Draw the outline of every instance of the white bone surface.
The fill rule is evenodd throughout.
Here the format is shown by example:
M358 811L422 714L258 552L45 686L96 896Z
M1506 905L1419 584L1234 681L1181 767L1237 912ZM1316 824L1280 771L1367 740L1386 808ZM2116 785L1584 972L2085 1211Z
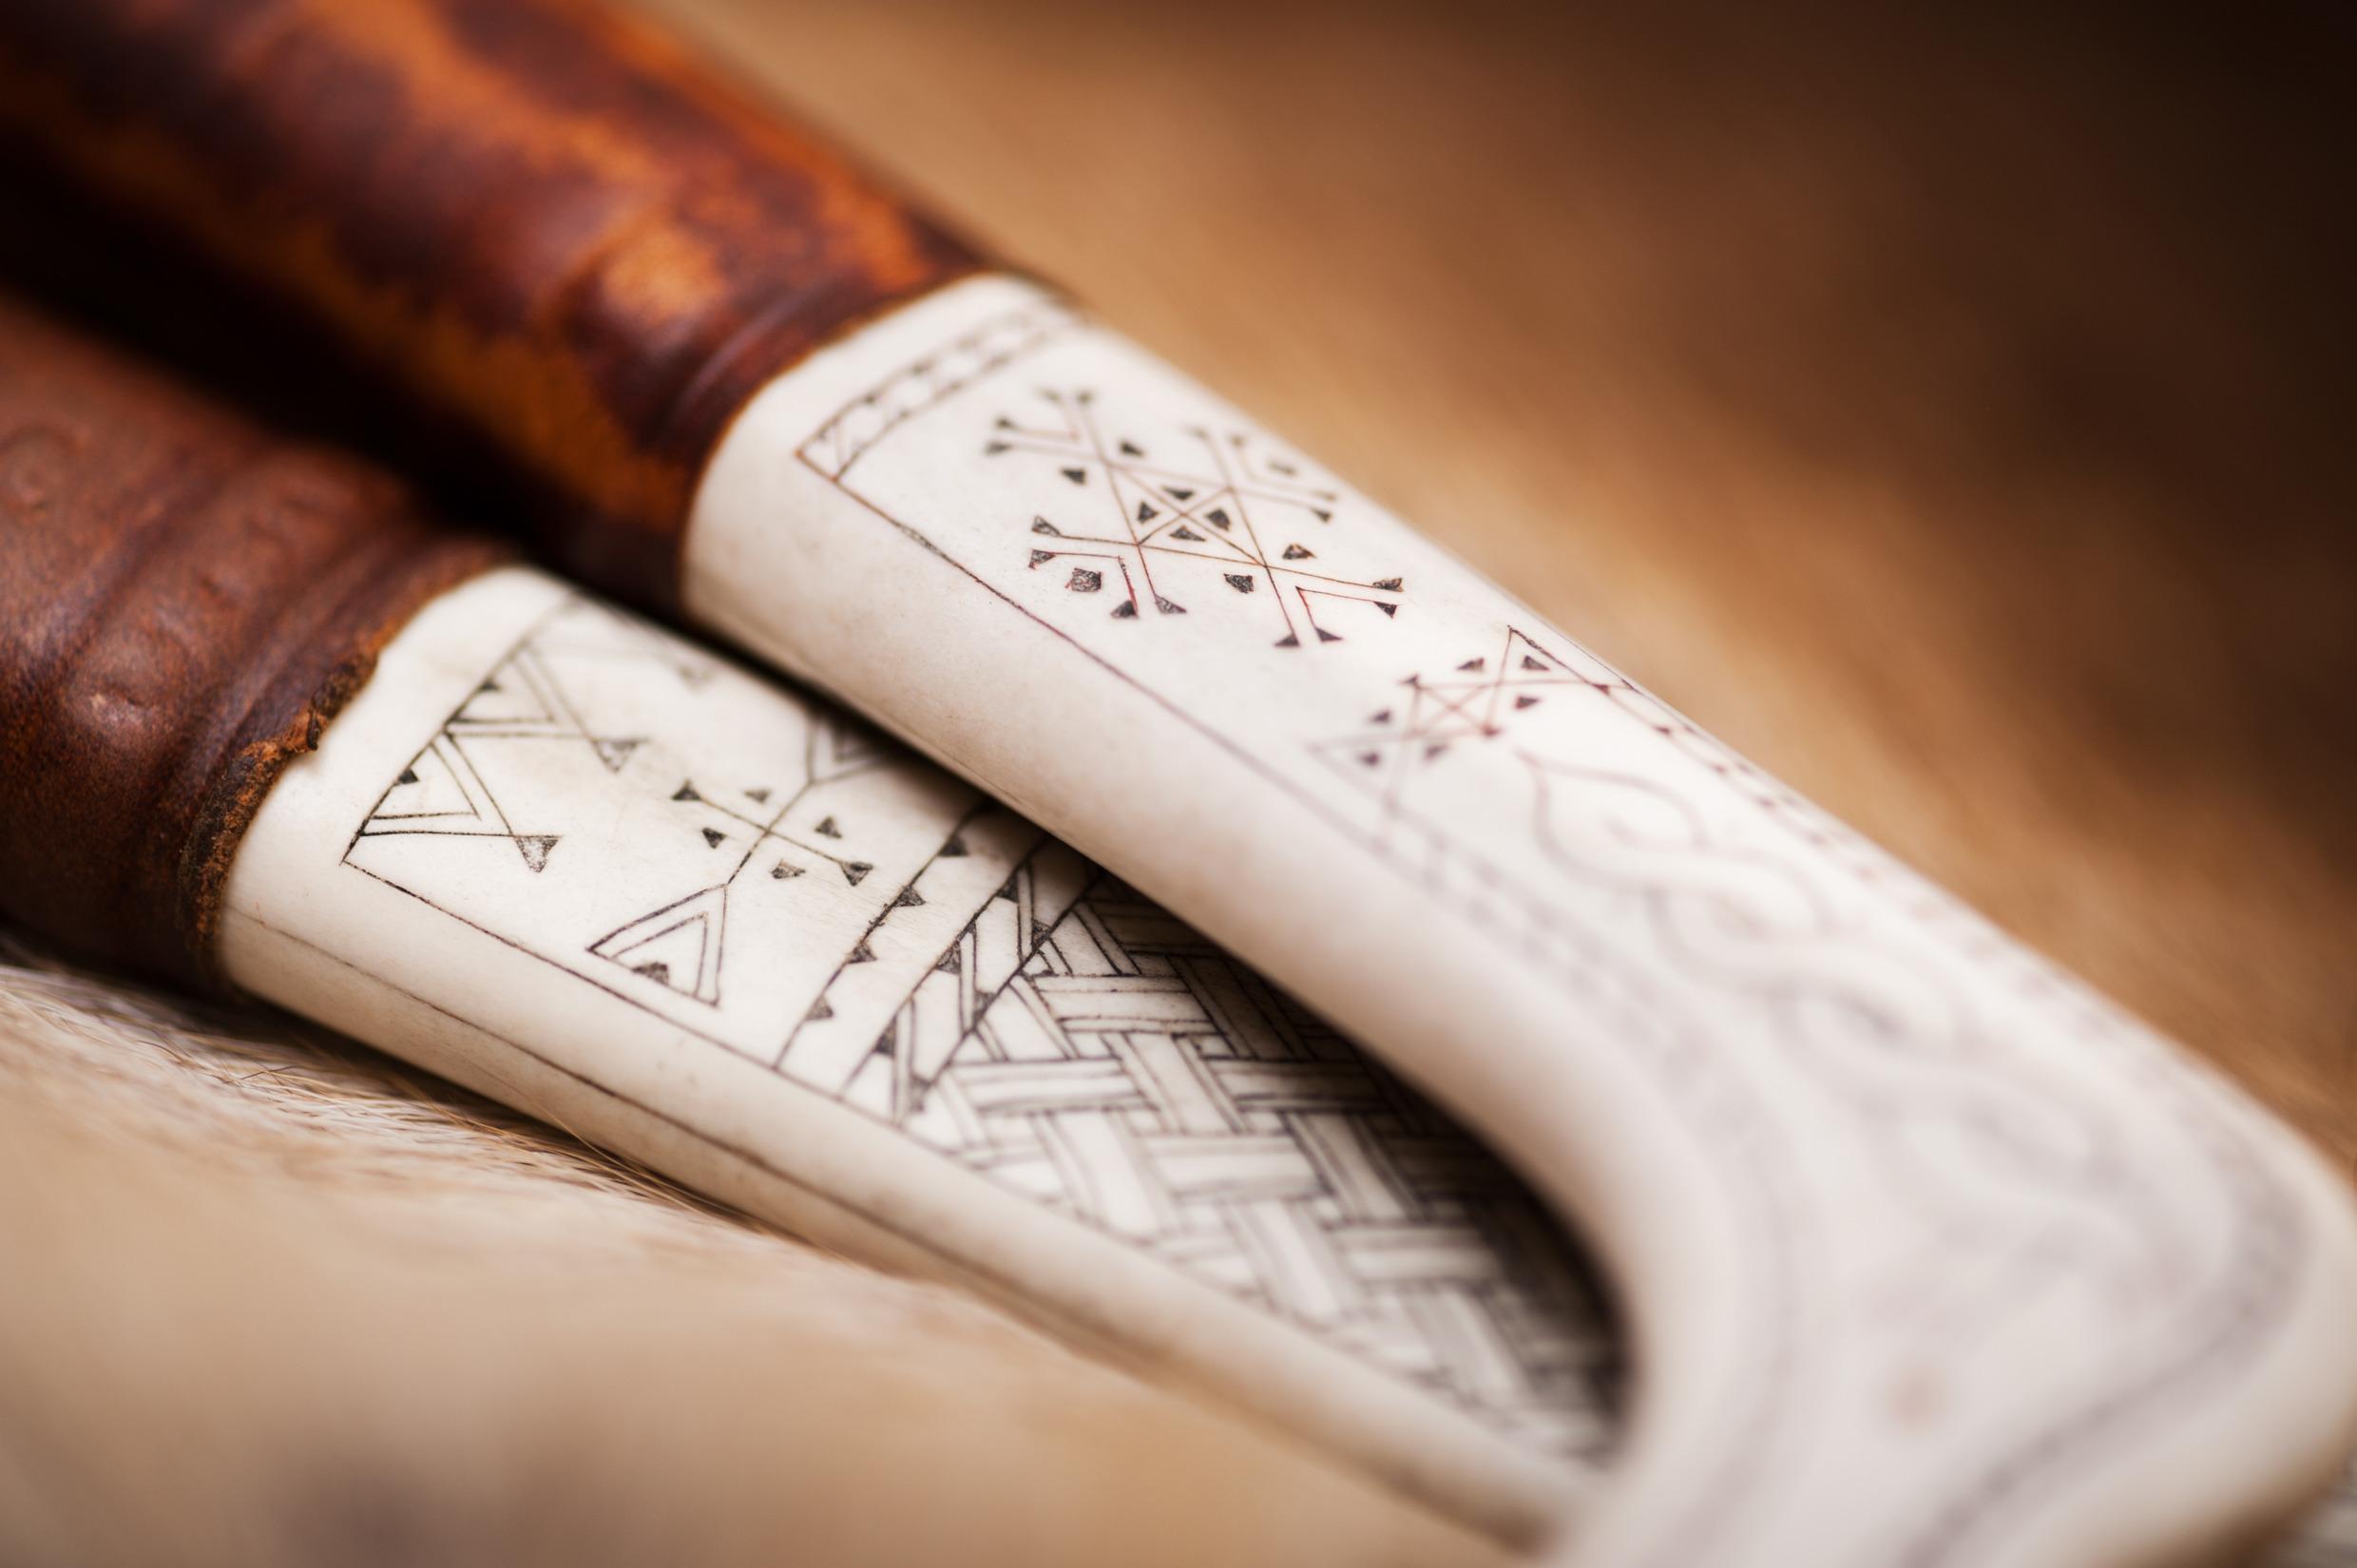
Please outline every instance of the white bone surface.
M705 477L688 539L686 602L694 618L834 692L1039 821L1257 965L1469 1119L1594 1234L1631 1308L1640 1374L1627 1446L1563 1549L1579 1561L1633 1565L2122 1564L2192 1558L2312 1492L2345 1451L2357 1392L2357 1258L2346 1192L2251 1100L1734 755L1573 641L1198 388L1026 283L984 277L899 311L779 378L739 418Z
M269 795L232 869L221 953L240 985L861 1257L965 1280L1083 1340L1177 1374L1451 1513L1510 1539L1533 1539L1570 1509L1614 1434L1602 1393L1616 1348L1572 1249L1522 1186L1429 1105L1247 967L1031 825L858 722L528 570L505 570L452 589L396 635L368 686Z

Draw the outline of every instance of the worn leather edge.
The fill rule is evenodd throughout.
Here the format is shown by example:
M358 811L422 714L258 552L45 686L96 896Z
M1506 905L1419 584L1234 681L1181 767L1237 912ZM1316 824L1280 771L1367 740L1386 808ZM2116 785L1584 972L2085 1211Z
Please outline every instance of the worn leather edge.
M217 767L195 811L178 870L179 919L196 979L210 988L227 990L229 984L218 962L217 942L223 893L237 850L272 787L290 765L317 748L328 724L366 686L384 645L426 605L460 583L511 560L511 550L487 540L466 537L435 542L422 564L399 575L400 590L374 606L374 618L323 675L307 668L291 669L270 700L250 715L236 747Z
M242 835L268 791L369 678L378 650L419 608L454 583L508 557L507 547L437 530L405 488L376 469L270 436L0 296L0 912L91 957L186 984L222 985L211 952L223 886Z

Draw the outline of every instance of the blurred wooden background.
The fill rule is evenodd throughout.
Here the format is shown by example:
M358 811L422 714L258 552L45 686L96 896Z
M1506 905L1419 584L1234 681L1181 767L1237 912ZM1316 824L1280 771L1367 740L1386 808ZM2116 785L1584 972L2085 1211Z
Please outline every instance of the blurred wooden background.
M1830 10L1273 0L1162 8L1051 0L639 0L1014 257L1074 287L1104 316L1233 396L1773 770L2128 1004L2221 1061L2357 1170L2357 349L2352 185L2357 180L2357 30L2331 9L2239 9L2233 21L1937 7Z

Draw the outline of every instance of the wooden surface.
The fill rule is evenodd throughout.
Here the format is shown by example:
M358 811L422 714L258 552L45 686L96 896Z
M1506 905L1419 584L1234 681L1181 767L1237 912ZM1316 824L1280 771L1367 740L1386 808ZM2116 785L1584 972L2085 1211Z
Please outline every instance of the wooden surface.
M2357 36L2315 12L2245 12L2232 34L1983 15L1934 18L1637 8L1570 19L1498 4L1096 6L1075 0L642 1L1012 255L1070 285L1114 322L1236 398L1751 755L2105 990L2228 1066L2352 1168L2357 1149L2357 437L2352 435L2349 201Z

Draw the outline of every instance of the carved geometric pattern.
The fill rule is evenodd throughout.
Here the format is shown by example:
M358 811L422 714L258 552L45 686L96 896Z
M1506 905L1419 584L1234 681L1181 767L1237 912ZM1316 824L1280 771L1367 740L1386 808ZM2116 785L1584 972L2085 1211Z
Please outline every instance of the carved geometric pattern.
M832 417L797 449L801 460L833 481L840 482L862 456L901 423L1081 324L1082 318L1066 304L1044 298L987 319L921 358L906 364Z
M1363 581L1336 577L1314 565L1318 552L1308 542L1332 522L1339 492L1304 478L1298 461L1275 453L1259 432L1240 430L1218 433L1192 424L1157 439L1153 451L1134 433L1110 436L1102 428L1093 391L1041 389L1046 414L1000 415L983 455L1042 457L1077 493L1072 513L1032 516L1030 567L1068 570L1063 586L1079 595L1112 591L1110 617L1134 620L1149 604L1159 615L1185 615L1173 578L1189 582L1188 592L1266 593L1283 631L1274 645L1289 649L1343 640L1335 626L1365 605L1387 620L1396 617L1404 585L1398 576Z
M1598 1391L1611 1381L1614 1348L1588 1282L1540 1207L1515 1178L1440 1113L1262 979L1166 912L1059 845L1031 858L945 952L878 1041L844 1096L998 1183L1140 1247L1196 1277L1290 1319L1362 1360L1422 1383L1536 1448L1597 1456L1610 1432Z
M1508 628L1502 653L1475 655L1437 677L1411 674L1401 682L1406 695L1369 715L1361 731L1317 743L1313 750L1383 794L1388 811L1396 810L1408 780L1420 770L1444 759L1456 744L1493 739L1504 734L1507 720L1540 706L1554 688L1589 686L1588 679L1518 630Z
M1381 1373L1414 1384L1537 1451L1595 1458L1609 1438L1614 1335L1570 1244L1511 1175L1432 1108L1252 971L1073 851L822 704L754 680L623 615L574 599L551 611L505 653L388 786L347 846L346 863L584 982L896 1128L948 1162L1291 1323Z
M614 735L584 720L579 694L619 662L664 672L689 692L710 679L715 670L634 621L576 602L510 650L389 786L352 841L411 836L508 839L529 870L543 873L565 833L554 829L568 808L532 781L532 768L505 743L545 741L584 744L607 774L622 775L650 744L644 722ZM854 887L874 868L843 847L844 831L832 814L811 824L801 808L814 790L852 775L893 755L868 731L839 715L820 712L806 731L801 767L792 774L715 789L680 774L665 795L680 837L688 887L586 944L586 953L679 996L717 1008L720 1004L731 889L751 872L784 881L823 867ZM514 821L503 797L531 801L533 814Z
M1458 886L1480 886L1500 909L1520 896L1540 921L1539 871L1624 897L1622 929L1649 932L1689 985L1773 999L1775 1039L1831 1099L1878 1107L1851 1135L1920 1208L1922 1247L1891 1267L1886 1293L1895 1300L1958 1252L2005 1232L1973 1226L1976 1212L2020 1196L2084 1226L2079 1243L2047 1268L2096 1276L2123 1291L2168 1257L2172 1238L2141 1207L2119 1200L2117 1174L2096 1157L2026 1158L2011 1133L2032 1115L2069 1124L2082 1145L2099 1146L2109 1107L2040 1093L2032 1070L1965 1080L1891 1072L1894 1041L1922 1061L1986 1051L1989 1026L1976 1002L1927 963L1912 926L1878 927L1860 919L1816 868L1829 859L1861 882L1898 891L1913 915L1938 922L1962 912L1947 899L1606 666L1578 665L1511 626L1490 651L1402 680L1402 696L1351 731L1311 747L1344 780L1381 798L1386 840L1410 846L1429 870L1459 860ZM1483 867L1447 843L1449 825L1431 806L1449 802L1447 773L1475 747L1505 747L1525 784L1526 852L1513 868ZM1589 718L1600 698L1644 724L1663 740L1677 772L1650 774L1625 756L1596 767L1573 724ZM1762 811L1740 837L1716 824L1696 805L1688 774L1698 768ZM2023 966L2023 984L2046 983L2041 967L1981 935L1981 963ZM1913 1151L1928 1138L1971 1158L1957 1169L1921 1167ZM2091 1035L2112 1027L2106 1008L2093 1001L2059 1013ZM1809 954L1811 963L1758 963L1760 948ZM2000 1299L1984 1310L1992 1322L2010 1309Z
M607 772L619 772L643 741L643 736L594 734L572 706L540 647L527 643L490 672L388 788L355 836L504 837L512 843L530 870L543 871L562 834L530 831L512 822L479 765L479 754L494 741L535 740L585 743Z

